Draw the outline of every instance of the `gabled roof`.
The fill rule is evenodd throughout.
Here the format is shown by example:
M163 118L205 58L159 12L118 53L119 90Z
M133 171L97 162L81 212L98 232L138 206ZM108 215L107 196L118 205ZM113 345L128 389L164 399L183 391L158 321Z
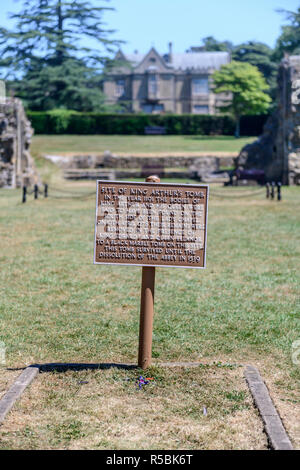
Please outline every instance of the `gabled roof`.
M145 55L143 54L138 53L134 53L132 54L126 54L125 57L134 67L138 65L143 59Z
M163 55L160 54L152 47L147 54L136 53L132 54L124 54L120 49L116 57L116 58L127 61L135 71L141 72L143 68L148 67L148 70L151 70L148 63L150 58L154 56L158 59L158 63L160 64L160 68L170 72L171 70L176 71L201 71L199 72L214 70L218 70L221 66L230 62L230 54L227 52L199 52L173 53L171 57L167 54Z
M164 59L156 50L153 46L149 51L135 67L134 67L136 72L141 73L152 70L152 71L156 71L165 72L169 70L170 66Z
M227 52L188 52L190 53L176 54L176 53L172 55L172 65L174 69L179 70L204 69L218 69L222 66L230 62L230 54Z

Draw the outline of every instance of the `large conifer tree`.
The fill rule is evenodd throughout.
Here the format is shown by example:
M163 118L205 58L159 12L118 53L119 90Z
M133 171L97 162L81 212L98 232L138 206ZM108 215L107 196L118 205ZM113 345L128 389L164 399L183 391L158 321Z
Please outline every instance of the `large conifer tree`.
M110 53L114 51L118 41L111 39L113 31L106 28L102 18L105 11L113 9L104 3L110 0L95 0L95 4L89 1L72 0L22 0L22 6L19 13L12 14L11 18L15 20L15 30L10 30L0 27L0 70L2 78L7 78L13 81L16 92L27 101L28 106L34 109L51 109L59 107L80 110L92 110L99 109L103 104L103 97L100 89L101 67L109 59ZM95 47L91 47L91 38L95 41Z
M278 10L279 13L285 14L289 24L282 26L281 30L281 34L277 40L275 50L274 56L275 60L279 61L283 58L285 53L296 55L300 55L300 6L295 12L291 11L283 10Z

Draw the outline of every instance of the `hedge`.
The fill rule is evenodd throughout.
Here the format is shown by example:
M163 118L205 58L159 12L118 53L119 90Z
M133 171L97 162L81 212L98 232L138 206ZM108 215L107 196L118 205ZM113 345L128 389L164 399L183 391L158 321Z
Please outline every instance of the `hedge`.
M129 135L144 135L144 128L150 126L163 126L166 130L166 134L173 135L234 135L235 127L234 119L229 116L223 115L214 116L212 115L158 115L108 114L86 113L76 113L71 111L58 110L47 112L27 112L28 116L31 121L36 134L105 134L110 135L114 134ZM266 120L267 116L244 116L241 121L241 135L259 135Z

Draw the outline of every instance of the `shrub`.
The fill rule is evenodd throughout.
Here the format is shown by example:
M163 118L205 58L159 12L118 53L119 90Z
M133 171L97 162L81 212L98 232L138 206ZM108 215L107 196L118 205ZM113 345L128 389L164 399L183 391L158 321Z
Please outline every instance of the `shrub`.
M48 114L44 112L27 112L27 115L31 122L36 134L51 134L49 124L49 118L50 118Z
M101 134L140 135L144 135L144 129L148 126L163 126L166 130L166 134L173 135L234 135L235 124L233 118L227 115L179 115L115 114L83 113L78 113L74 111L62 110L55 110L48 112L28 112L28 116L37 134ZM241 121L241 135L258 135L262 133L262 129L267 117L268 116L244 116Z
M77 112L75 111L63 109L56 109L52 110L47 112L47 113L49 117L49 125L51 129L52 129L54 134L62 134L66 133L69 127L70 121L72 117L73 116L77 114Z

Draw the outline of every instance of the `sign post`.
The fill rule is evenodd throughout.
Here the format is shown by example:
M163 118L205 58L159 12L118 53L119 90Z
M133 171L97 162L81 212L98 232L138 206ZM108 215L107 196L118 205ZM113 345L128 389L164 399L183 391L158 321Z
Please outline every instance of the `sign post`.
M152 353L152 336L153 328L154 306L155 273L155 267L143 267L142 270L141 302L140 313L140 324L139 343L138 364L140 368L145 369L150 366Z
M154 307L155 274L155 267L143 267L142 270L141 303L140 312L140 323L139 342L138 365L140 368L145 369L150 366L152 354L152 337L153 329ZM160 183L160 178L156 176L150 176L145 180L148 182Z
M129 182L97 181L97 194L95 232L94 263L99 264L134 265L142 267L142 276L138 364L143 370L151 365L152 338L154 307L155 267L205 268L206 252L208 185L203 185L160 183L158 176L149 176L144 183Z

